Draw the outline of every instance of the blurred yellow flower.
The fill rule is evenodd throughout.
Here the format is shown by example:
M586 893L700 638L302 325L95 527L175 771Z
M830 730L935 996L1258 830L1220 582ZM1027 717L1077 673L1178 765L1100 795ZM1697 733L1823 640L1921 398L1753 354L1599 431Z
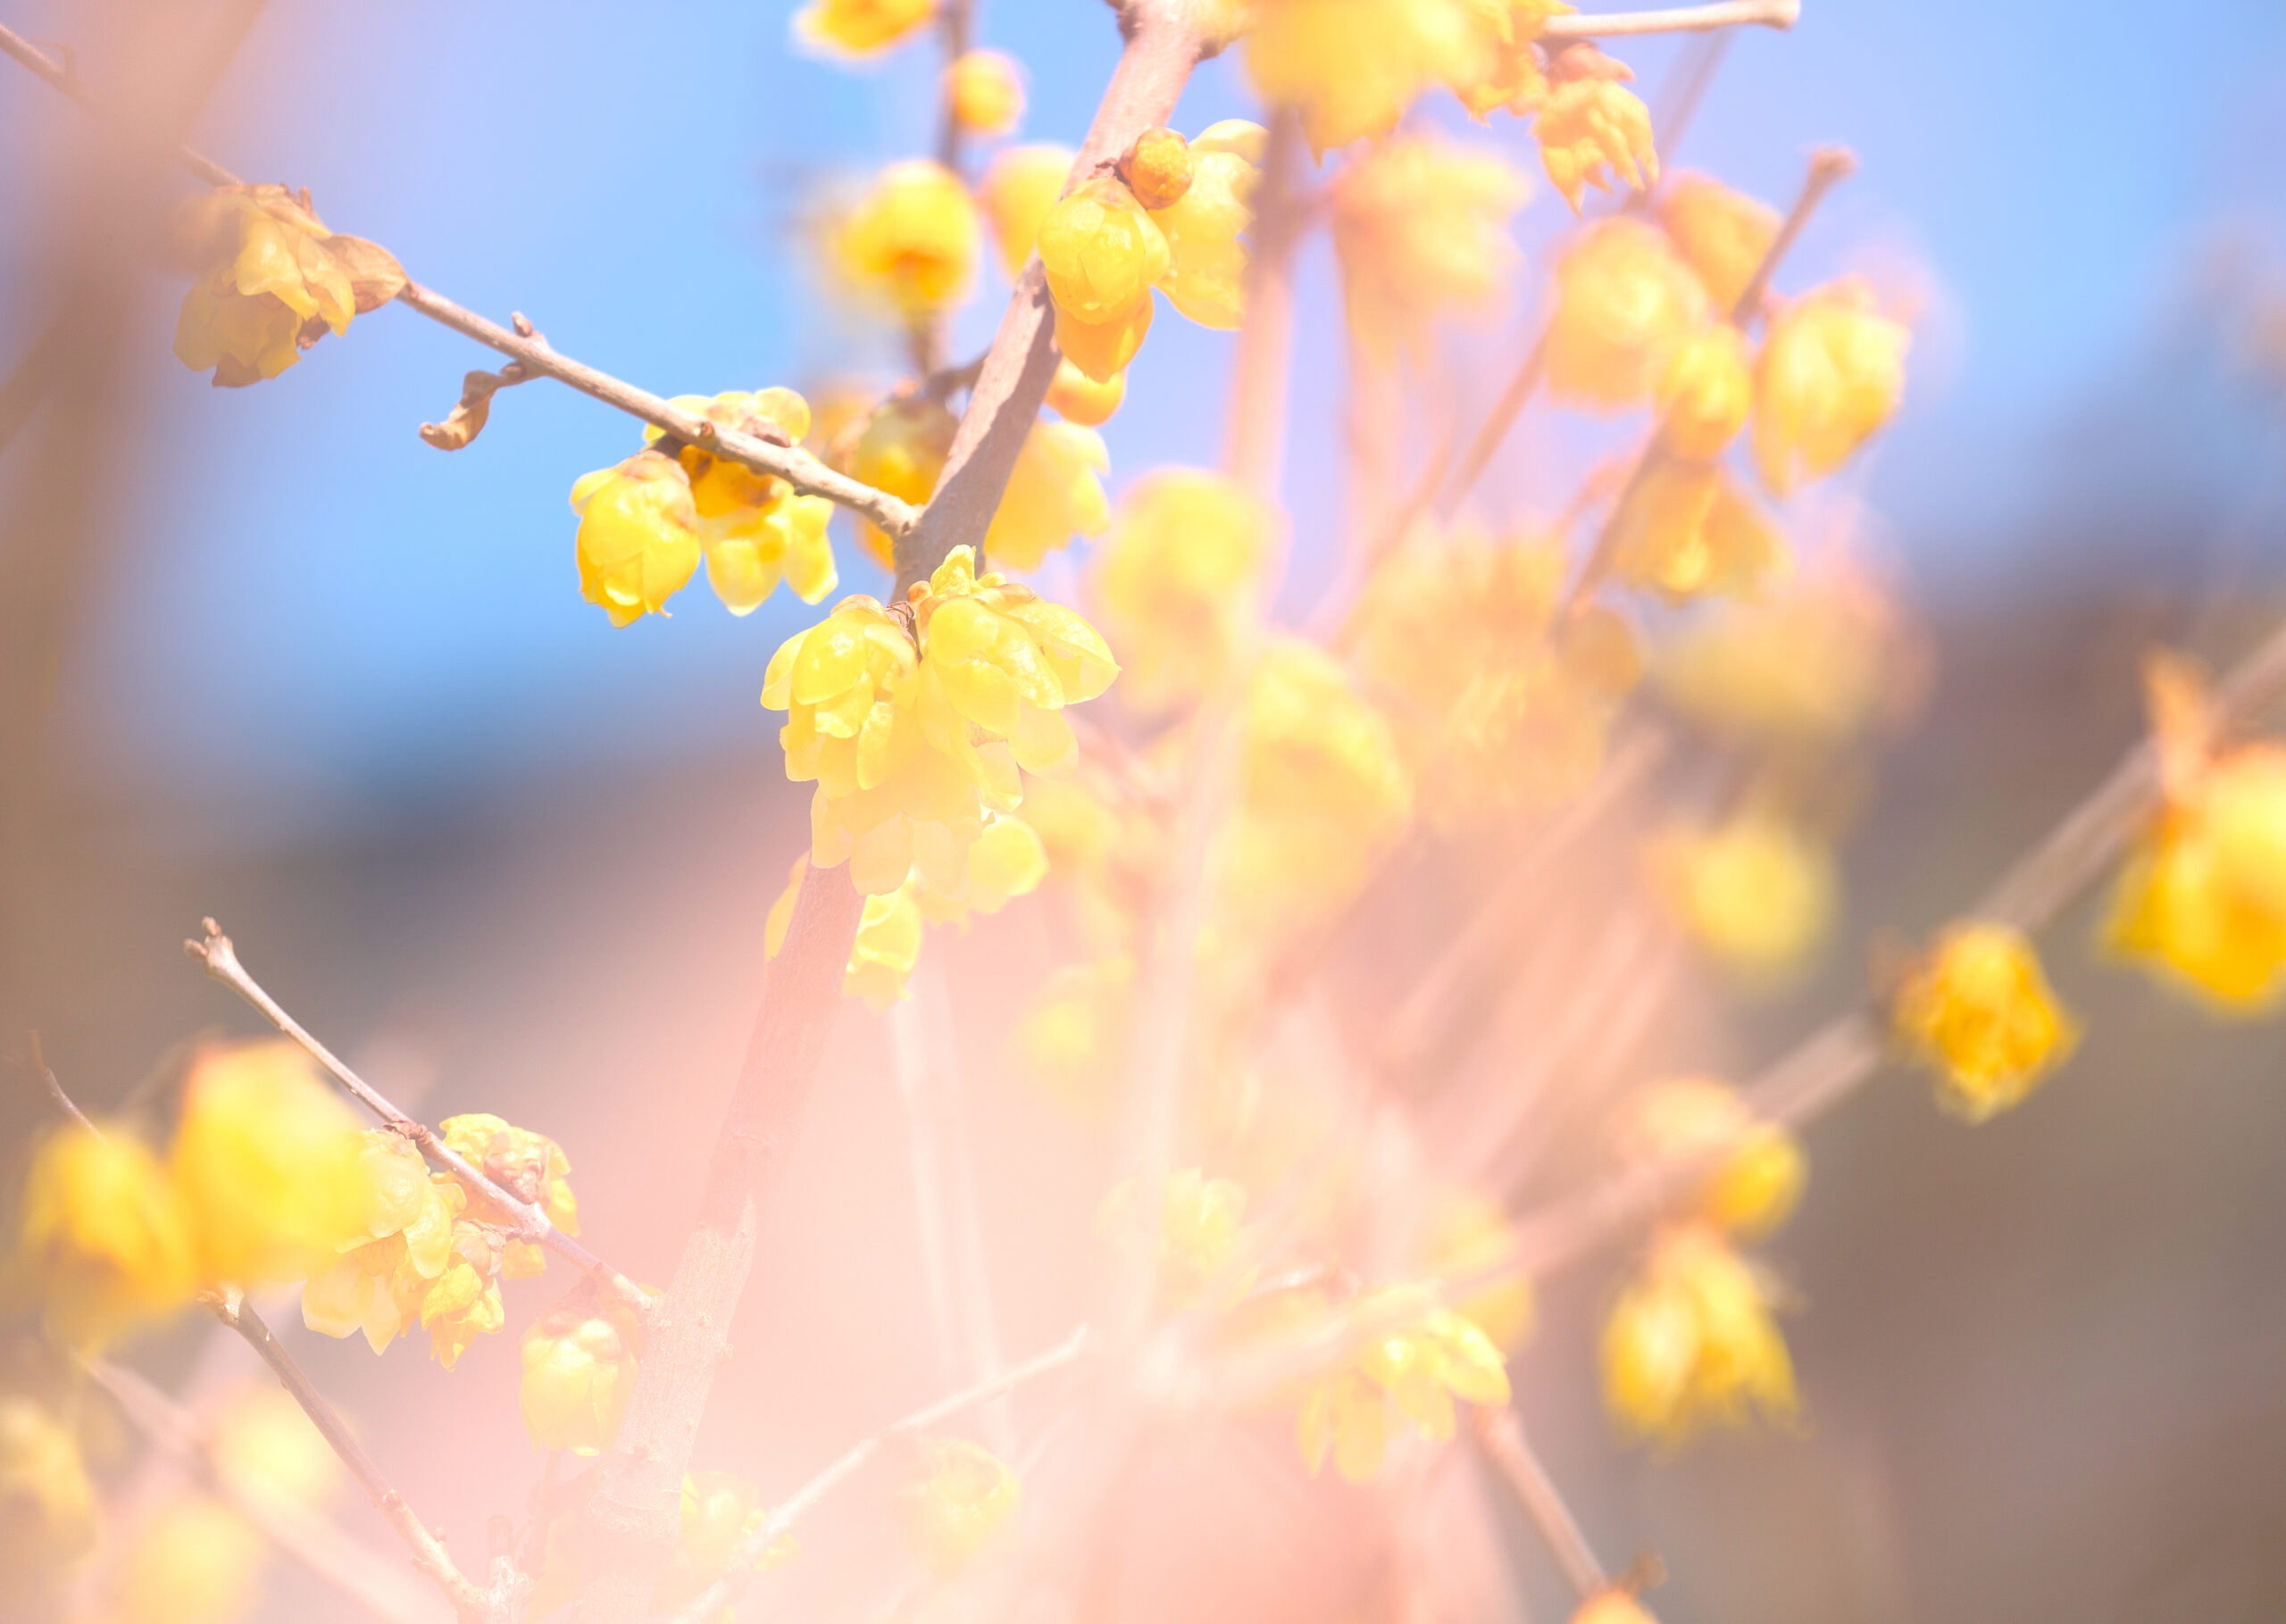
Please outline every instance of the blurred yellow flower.
M947 311L964 298L972 281L980 248L980 228L976 208L960 178L930 159L897 162L884 169L838 228L834 245L837 267L851 286L880 297L908 321L923 321Z
M35 1591L53 1574L79 1562L96 1548L102 1532L101 1506L73 1431L36 1400L22 1394L0 1393L0 1505L7 1511L0 1519L0 1601Z
M860 55L873 53L900 40L936 15L935 0L814 0L792 18L792 30L797 42L822 54Z
M1195 700L1222 679L1253 620L1256 590L1278 530L1276 513L1244 486L1218 473L1165 468L1143 476L1123 496L1097 559L1092 587L1102 620L1124 652L1127 675L1121 692L1128 704L1145 714L1156 714Z
M919 1441L928 1469L926 1477L907 1486L902 1497L908 1538L918 1555L938 1578L949 1578L965 1568L990 1538L1022 1506L1022 1484L1014 1470L983 1447L962 1439L932 1437Z
M1181 314L1205 327L1227 329L1238 328L1242 319L1247 251L1241 235L1253 224L1252 202L1260 179L1257 165L1264 133L1261 127L1234 119L1212 127L1188 148L1189 184L1172 202L1156 207L1151 213L1168 246L1169 262L1157 284Z
M363 1211L352 1228L333 1238L337 1256L330 1268L312 1273L301 1294L303 1320L308 1328L338 1338L362 1329L376 1353L416 1322L421 1301L450 1259L454 1221L466 1204L465 1192L448 1178L433 1180L419 1151L402 1137L387 1129L365 1129L361 1136L359 1161L363 1185Z
M1125 372L1115 372L1101 382L1090 378L1067 358L1060 357L1047 396L1047 404L1072 423L1091 428L1099 426L1112 418L1124 400Z
M1598 410L1626 408L1649 400L1674 349L1706 324L1707 298L1697 278L1656 229L1632 217L1616 216L1595 222L1582 230L1561 254L1556 266L1556 299L1547 337L1547 375L1550 390L1561 399Z
M498 1283L504 1271L505 1248L499 1230L463 1218L454 1224L451 1249L444 1269L419 1301L420 1324L430 1334L432 1356L449 1370L478 1335L496 1333L505 1327L505 1309Z
M575 544L583 598L604 608L613 626L623 627L648 613L663 613L665 602L686 585L703 556L698 516L688 471L676 460L653 449L640 453L613 467L583 475L571 489L571 506L581 516Z
M639 1366L630 1331L600 1308L592 1289L578 1289L529 1328L522 1339L520 1403L526 1429L536 1449L565 1449L580 1455L593 1455L611 1446L634 1389Z
M1757 369L1753 449L1765 482L1776 496L1788 496L1801 480L1830 475L1892 415L1902 396L1908 331L1902 324L1879 314L1870 287L1854 279L1826 285L1787 304L1770 324Z
M648 1610L653 1614L672 1612L686 1607L725 1572L732 1553L767 1522L771 1511L761 1503L758 1487L725 1472L702 1471L685 1475L680 1496L679 1543L673 1562L655 1588ZM780 1565L796 1553L796 1543L789 1534L771 1540L757 1566L764 1570ZM577 1583L564 1583L557 1606L570 1600ZM535 1594L530 1617L542 1617L539 1595ZM570 1517L555 1527L576 1528L577 1517ZM550 1528L550 1555L555 1555L555 1528Z
M983 554L992 564L1027 570L1038 568L1047 552L1065 546L1074 536L1091 537L1101 533L1110 522L1110 508L1099 478L1109 471L1109 454L1102 437L1092 429L1070 423L1039 420L1029 429L984 538Z
M1686 172L1671 176L1656 196L1658 217L1680 253L1701 279L1719 315L1731 315L1775 238L1782 221L1777 211L1702 175Z
M1623 1161L1639 1168L1692 1159L1723 1150L1694 1195L1698 1215L1741 1238L1757 1238L1780 1227L1795 1210L1806 1179L1806 1161L1794 1135L1780 1124L1756 1121L1743 1100L1726 1084L1707 1077L1670 1079L1642 1089L1623 1105L1615 1135Z
M854 433L837 439L831 461L854 478L915 505L926 503L948 457L958 421L942 401L907 388L880 400ZM885 569L893 566L893 541L870 521L857 521L861 542Z
M1018 1061L1031 1078L1069 1108L1089 1111L1109 1103L1105 1087L1125 1046L1132 1000L1133 961L1122 955L1061 966L1053 972L1019 1022L1011 1043Z
M194 1243L184 1208L169 1174L126 1124L112 1123L98 1130L69 1124L41 1139L25 1176L7 1276L11 1294L38 1303L50 1328L71 1344L93 1347L139 1322L164 1315L188 1301L195 1287Z
M1717 321L1677 346L1664 368L1655 397L1665 448L1673 454L1689 461L1711 461L1725 449L1746 422L1754 402L1752 357L1745 335L1728 323Z
M1846 743L1867 729L1899 684L1906 651L1896 612L1887 596L1862 570L1830 558L1781 582L1765 603L1724 604L1719 612L1697 620L1666 647L1655 672L1663 697L1682 713L1720 733L1762 744L1831 747Z
M1139 1212L1137 1180L1123 1180L1100 1203L1096 1217L1097 1233L1120 1253L1132 1254L1138 1243L1156 1252L1156 1287L1160 1302L1172 1306L1191 1303L1215 1279L1236 1247L1248 1202L1245 1188L1231 1178L1209 1177L1196 1166L1171 1171L1164 1180L1157 1224L1148 1228L1146 1215ZM1230 1296L1243 1295L1249 1281L1242 1278L1222 1282Z
M1836 882L1831 854L1795 829L1766 814L1748 812L1711 830L1671 832L1653 843L1652 863L1660 893L1679 921L1700 945L1723 964L1752 980L1781 979L1800 966L1824 939L1834 912Z
M1571 1616L1570 1624L1657 1624L1657 1620L1628 1589L1614 1587L1598 1590L1586 1598Z
M1511 1395L1501 1352L1474 1322L1451 1309L1433 1308L1368 1342L1351 1366L1318 1380L1306 1392L1297 1420L1297 1443L1306 1468L1315 1476L1330 1455L1344 1481L1363 1484L1378 1473L1385 1455L1390 1406L1421 1437L1432 1442L1448 1441L1456 1432L1456 1399L1473 1404L1506 1404ZM1364 1295L1347 1312L1360 1318L1375 1317L1416 1288L1399 1285Z
M1399 136L1375 146L1342 166L1330 185L1333 235L1350 329L1368 354L1385 363L1422 347L1433 319L1453 308L1479 309L1489 304L1518 255L1506 233L1506 221L1529 195L1526 180L1501 159L1424 136Z
M313 1510L322 1505L339 1486L345 1474L341 1461L295 1398L274 1384L252 1387L235 1396L217 1418L209 1438L209 1453L218 1476L236 1492L276 1504Z
M113 1624L229 1624L245 1613L254 1602L267 1545L262 1534L238 1513L206 1495L191 1493L165 1503L143 1521L119 1562L107 1616Z
M1431 1208L1417 1261L1424 1273L1448 1279L1472 1276L1505 1256L1514 1237L1514 1228L1498 1203L1473 1191L1453 1189L1443 1192ZM1522 1346L1534 1326L1536 1309L1532 1283L1519 1276L1490 1286L1453 1309L1473 1323L1504 1353L1511 1353Z
M1937 1072L1940 1103L1972 1121L1983 1120L2022 1102L2050 1070L2069 1055L2078 1038L2078 1023L2057 1004L2032 944L2014 928L1981 921L1965 921L1948 927L1900 987L1892 1004L1892 1019L1898 1037L1909 1050Z
M1712 595L1757 596L1790 568L1791 560L1781 535L1722 466L1654 454L1627 492L1612 521L1611 574L1618 581L1655 590L1671 601L1681 602Z
M209 1048L195 1060L184 1085L182 1111L170 1163L188 1216L202 1279L246 1285L300 1279L333 1262L335 1240L355 1226L367 1197L360 1135L353 1117L297 1046L281 1039Z
M1578 214L1587 185L1609 192L1614 179L1623 178L1631 187L1642 191L1656 184L1660 171L1648 107L1621 81L1633 78L1628 69L1582 43L1567 46L1551 68L1549 85L1538 106L1535 130L1548 177Z
M998 154L986 171L979 187L979 201L990 221L1005 270L1013 279L1033 253L1041 229L1064 187L1078 154L1072 149L1054 144L1031 144L1011 147Z
M687 444L675 454L688 477L710 581L721 601L736 615L747 615L766 600L782 578L805 603L817 604L838 581L826 530L833 505L824 497L797 495L786 481ZM723 429L800 445L811 431L811 408L801 394L775 387L756 392L733 391L709 396L676 396L671 403ZM646 441L656 442L662 433L655 427L646 429Z
M969 854L966 894L957 898L946 895L922 879L912 883L922 916L932 923L966 924L971 915L997 913L1015 897L1031 894L1047 875L1047 856L1037 830L1019 815L992 813L987 820ZM1039 779L1026 787L1025 807L1042 786L1053 786L1055 780Z
M367 312L393 299L407 282L404 272L388 251L365 239L330 233L310 209L305 192L298 198L280 185L215 187L187 205L178 225L196 278L183 298L173 342L174 353L195 372L210 370L216 387L241 387L278 375L329 332L343 333L355 314Z
M964 131L980 136L1003 136L1014 129L1025 111L1026 100L1022 69L1014 59L1001 51L977 49L966 51L946 68L946 96L956 123Z
M1602 1337L1601 1359L1606 1404L1623 1430L1673 1446L1684 1442L1705 1423L1740 1424L1754 1411L1781 1424L1793 1421L1798 1406L1790 1357L1771 1311L1777 1294L1772 1285L1707 1225L1688 1225L1667 1229L1656 1238L1639 1274L1624 1287L1611 1309Z
M1244 67L1265 104L1294 106L1300 114L1305 136L1318 153L1389 131L1422 92L1440 82L1464 93L1497 73L1502 45L1513 36L1511 15L1536 10L1469 0L1253 0L1245 45Z
M1539 40L1549 18L1573 13L1577 8L1561 0L1506 0L1506 32L1496 46L1489 69L1480 79L1454 83L1453 89L1474 118L1482 122L1496 107L1521 117L1532 115L1545 104L1548 85Z

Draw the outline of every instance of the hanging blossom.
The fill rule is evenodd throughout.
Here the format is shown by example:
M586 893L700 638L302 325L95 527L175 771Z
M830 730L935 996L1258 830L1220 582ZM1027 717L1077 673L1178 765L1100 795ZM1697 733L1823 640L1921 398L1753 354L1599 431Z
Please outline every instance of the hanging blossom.
M1611 1414L1624 1431L1674 1448L1709 1423L1738 1425L1756 1412L1781 1424L1792 1423L1798 1410L1790 1359L1773 1312L1779 1299L1778 1288L1760 1268L1739 1256L1712 1225L1690 1224L1665 1228L1655 1238L1636 1278L1624 1287L1607 1317L1600 1346L1605 1395Z
M194 371L212 371L215 387L242 387L279 375L328 333L342 334L355 318L394 299L408 279L388 251L363 238L331 233L312 210L306 191L296 195L281 185L216 187L188 205L177 221L179 240L196 275L179 308L173 352Z
M1491 302L1518 255L1506 233L1506 221L1530 194L1526 180L1502 160L1426 136L1398 136L1365 150L1339 169L1331 185L1331 226L1350 329L1369 357L1384 365L1422 350L1432 320L1448 309L1481 309Z
M1981 1121L2020 1103L2077 1045L2079 1025L2055 998L2032 944L2019 930L1992 922L1970 920L1948 927L1908 975L1891 1002L1892 1026L1903 1047L1936 1073L1940 1104L1971 1121Z

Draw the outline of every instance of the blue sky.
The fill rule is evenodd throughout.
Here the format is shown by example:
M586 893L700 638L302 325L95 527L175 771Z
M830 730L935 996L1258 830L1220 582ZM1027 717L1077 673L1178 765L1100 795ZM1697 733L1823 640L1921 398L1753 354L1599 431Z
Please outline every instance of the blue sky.
M67 687L72 728L90 771L277 832L319 829L476 794L502 780L770 745L773 722L755 704L763 662L801 609L787 600L735 621L697 585L672 619L616 632L577 596L566 489L635 444L629 421L551 385L503 396L484 438L455 456L422 446L413 426L444 412L480 351L399 308L375 313L270 385L213 392L163 355L177 288L154 279L146 311L154 454L124 499L121 564ZM1802 245L1795 284L1865 262L1917 261L1933 293L1907 412L1858 484L1890 524L1910 579L1929 591L2007 553L2011 529L2054 498L2061 429L2144 364L2197 246L2224 221L2277 234L2286 212L2286 11L2270 0L2188 0L2153 28L2148 9L2051 0L1955 10L1903 0L1809 0L1798 30L1738 41L1680 160L1782 201L1814 142L1845 140L1865 164ZM337 6L272 0L194 138L241 173L309 186L331 224L389 244L416 277L496 319L523 309L567 352L665 393L803 381L843 345L786 241L802 177L922 151L932 116L934 61L924 41L863 74L803 58L787 47L788 5ZM1213 460L1227 340L1164 312L1110 439L1118 481L1159 462ZM1078 0L991 0L982 30L1031 67L1028 137L1077 141L1117 48L1109 11ZM1322 254L1307 268L1289 495L1302 564L1339 512L1338 361L1322 339L1332 299ZM68 137L71 109L13 69L0 78L0 129L12 153ZM1204 70L1176 121L1189 129L1250 109L1234 63ZM1000 300L990 285L962 318L964 354L988 336ZM34 34L68 36L72 8L51 4L9 19ZM1543 191L1518 223L1529 248L1557 224L1562 204ZM1662 41L1623 52L1654 90L1673 47ZM11 354L39 315L0 300ZM1530 158L1514 124L1463 136ZM845 586L873 586L845 549ZM21 241L0 262L21 290ZM26 206L21 185L0 179L0 202Z

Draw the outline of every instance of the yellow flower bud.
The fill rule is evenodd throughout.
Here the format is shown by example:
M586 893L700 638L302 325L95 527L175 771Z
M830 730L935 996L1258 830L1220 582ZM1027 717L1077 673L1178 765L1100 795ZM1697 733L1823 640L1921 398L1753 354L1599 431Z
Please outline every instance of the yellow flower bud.
M1948 928L1898 992L1891 1007L1895 1030L1908 1049L1937 1072L1940 1103L1972 1121L1981 1121L2022 1102L2050 1070L2067 1056L2078 1040L2077 1024L2056 1002L2031 943L2019 932L2006 926L1972 921Z
M452 1249L445 1268L419 1301L420 1324L430 1333L432 1356L449 1370L478 1335L498 1332L506 1320L499 1286L505 1250L497 1230L463 1219L454 1225Z
M935 13L934 0L814 0L791 20L796 41L819 54L831 56L869 54L896 43L930 20Z
M72 1124L43 1138L26 1173L8 1274L12 1288L37 1302L53 1330L75 1345L96 1346L122 1329L169 1312L188 1301L195 1286L193 1238L176 1188L152 1153L121 1123L96 1131Z
M183 1108L170 1164L189 1219L203 1279L246 1285L300 1279L333 1261L338 1238L355 1228L368 1196L359 1129L346 1105L318 1077L307 1056L290 1041L232 1045L208 1050L196 1060L185 1082Z
M604 608L613 626L623 627L648 613L663 612L664 602L687 583L703 555L698 517L687 470L677 461L657 451L645 451L611 469L589 472L574 484L570 504L580 516L576 543L583 598Z
M1550 85L1539 109L1535 127L1544 166L1552 183L1578 214L1588 184L1609 192L1613 179L1623 177L1631 187L1642 190L1656 183L1659 170L1648 109L1620 79L1632 77L1623 67L1583 45L1573 45L1563 54L1567 65L1586 59L1585 71Z
M980 202L990 220L1005 268L1013 279L1033 253L1041 228L1064 191L1077 155L1072 149L1049 143L1014 146L999 154L987 169L979 188Z
M1778 531L1720 465L1656 456L1647 466L1613 519L1612 574L1626 584L1652 588L1674 603L1718 595L1756 597L1790 567L1790 557Z
M521 1343L522 1375L519 1398L526 1429L536 1449L562 1448L581 1455L592 1455L611 1446L636 1384L638 1362L626 1333L597 1305L592 1290L578 1290L530 1328Z
M1782 221L1777 211L1700 174L1682 173L1671 177L1656 199L1659 219L1682 257L1698 275L1719 314L1731 314L1773 244Z
M1665 446L1672 454L1703 462L1717 457L1743 427L1753 404L1754 387L1749 349L1744 335L1728 323L1714 323L1677 346L1666 364L1656 396Z
M647 1611L654 1615L680 1612L722 1576L736 1549L765 1523L770 1514L755 1486L722 1471L702 1471L685 1475L680 1503L680 1536L673 1562L655 1588ZM793 1537L783 1534L768 1544L757 1566L764 1570L780 1565L797 1553ZM563 1590L566 1603L576 1590L576 1577L567 1573ZM567 1517L556 1527L576 1528L576 1517ZM550 1528L550 1555L555 1547L555 1528ZM530 1617L540 1617L536 1595Z
M912 392L891 395L875 407L854 437L837 446L834 462L853 477L915 505L927 502L948 457L958 420L942 402ZM858 521L860 539L885 569L893 563L892 539L868 521Z
M1492 299L1517 254L1506 234L1506 221L1523 203L1529 190L1522 177L1497 157L1464 151L1435 137L1399 136L1347 162L1331 182L1332 229L1350 327L1371 354L1386 362L1425 342L1431 321L1448 307L1481 308Z
M1099 324L1077 320L1058 305L1055 312L1056 341L1061 355L1087 377L1100 383L1122 375L1139 351L1150 326L1156 306L1148 298L1134 305L1127 314Z
M1630 1591L1618 1588L1607 1588L1596 1592L1585 1599L1571 1617L1570 1624L1657 1624L1657 1620Z
M572 1237L580 1233L576 1199L568 1178L572 1167L564 1152L553 1138L510 1124L489 1113L468 1113L446 1119L440 1125L445 1143L513 1197L540 1208L552 1225ZM512 1215L502 1213L476 1189L467 1190L473 1218L505 1228L513 1224Z
M1143 208L1155 212L1166 209L1181 198L1193 183L1193 162L1188 144L1177 131L1163 127L1154 127L1139 133L1117 162L1115 172Z
M1765 482L1774 494L1786 496L1804 479L1817 479L1836 471L1895 412L1904 387L1903 360L1910 338L1906 328L1876 312L1871 290L1855 280L1827 285L1790 304L1769 326L1757 371L1753 447Z
M936 1577L947 1579L967 1566L996 1531L1017 1512L1022 1500L1021 1481L1010 1467L980 1445L956 1438L922 1439L929 1475L905 1489L904 1503L909 1541Z
M960 179L931 160L907 160L885 168L841 226L835 243L837 263L852 286L875 293L909 321L924 320L950 309L964 297L973 279L980 230L976 208Z
M1235 329L1242 320L1247 250L1240 237L1253 224L1252 200L1260 179L1256 160L1246 156L1247 149L1259 146L1260 127L1228 120L1189 149L1190 181L1177 200L1156 208L1152 216L1166 239L1170 259L1157 286L1186 317L1211 329Z
M1277 532L1278 516L1246 487L1216 473L1170 468L1140 478L1123 497L1095 569L1094 595L1104 621L1125 654L1128 672L1122 691L1130 704L1149 715L1190 702L1222 679L1253 615L1254 600Z
M2226 1011L2252 1013L2272 1005L2286 980L2286 748L2265 740L2195 764L2194 770L2169 790L2167 804L2139 844L2119 882L2106 934L2114 949L2163 969Z
M1595 409L1617 409L1640 404L1650 396L1673 350L1705 324L1708 314L1706 291L1659 231L1638 220L1623 216L1598 221L1583 230L1562 254L1556 267L1556 300L1548 335L1547 376L1551 391L1561 398Z
M1800 966L1824 939L1834 911L1836 882L1831 854L1784 823L1765 815L1748 813L1710 831L1671 833L1654 845L1651 860L1661 894L1682 926L1717 960L1751 980L1781 979Z
M838 581L826 529L833 507L826 498L796 495L787 481L691 445L674 454L688 478L697 529L704 546L710 583L725 606L737 615L747 615L766 600L782 578L807 604L820 602ZM780 387L755 392L730 391L714 396L679 396L670 403L726 429L801 444L812 429L812 411L802 395ZM646 441L658 441L662 431L654 427L646 429Z
M1099 382L1090 378L1066 358L1060 358L1047 396L1047 404L1072 423L1092 428L1109 421L1122 403L1125 392L1125 372L1114 372L1108 379Z
M1110 522L1109 504L1098 476L1109 472L1109 453L1101 437L1091 429L1069 423L1036 421L1026 435L984 538L984 555L995 564L1027 570L1038 568L1047 552L1064 547L1073 537L1100 534Z
M1694 1196L1698 1216L1744 1239L1762 1237L1782 1224L1797 1206L1806 1178L1806 1163L1798 1140L1781 1125L1757 1122L1734 1090L1713 1078L1680 1078L1652 1085L1629 1101L1619 1117L1616 1137L1623 1161L1639 1167L1699 1158L1726 1146Z
M108 1617L117 1624L230 1624L253 1604L266 1548L263 1535L240 1514L205 1495L189 1494L168 1503L146 1519L121 1561Z
M1790 1359L1771 1312L1777 1294L1772 1285L1707 1226L1689 1225L1666 1230L1656 1240L1639 1275L1622 1291L1606 1322L1601 1348L1605 1395L1611 1413L1624 1431L1677 1446L1706 1423L1740 1424L1754 1411L1782 1424L1792 1422L1798 1409Z
M36 1400L19 1394L0 1394L0 1505L8 1509L0 1520L0 1602L37 1590L53 1574L79 1562L95 1549L101 1533L101 1507L73 1432Z
M213 371L216 387L241 387L278 375L327 333L343 333L355 314L366 312L394 298L407 279L388 252L364 239L330 233L307 205L279 185L215 187L186 207L179 229L198 274L180 305L173 351L193 371Z
M1099 176L1083 183L1053 206L1039 231L1039 246L1049 288L1060 311L1080 321L1097 325L1123 321L1149 301L1152 286L1170 269L1170 252L1162 230L1126 187L1114 177Z
M1021 66L1005 53L991 50L968 50L946 69L946 96L956 124L966 132L982 136L1000 136L1013 130L1023 115L1026 101Z

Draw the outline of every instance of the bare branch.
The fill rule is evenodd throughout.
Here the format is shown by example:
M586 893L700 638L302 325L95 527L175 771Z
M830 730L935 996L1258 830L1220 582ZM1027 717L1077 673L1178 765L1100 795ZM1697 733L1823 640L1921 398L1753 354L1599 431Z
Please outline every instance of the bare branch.
M1575 1594L1585 1598L1608 1587L1609 1578L1540 1461L1527 1442L1518 1418L1511 1407L1479 1408L1474 1412L1475 1434L1483 1452L1515 1496Z
M56 1109L81 1128L90 1132L97 1131L91 1121L62 1087L54 1073L46 1061L39 1035L36 1029L26 1034L32 1068L42 1082Z
M407 1115L368 1084L296 1022L246 971L228 938L211 917L202 921L203 938L185 941L186 953L202 964L209 977L230 987L304 1050L367 1109L418 1146L427 1155L513 1217L519 1239L547 1247L589 1276L638 1317L647 1316L655 1301L617 1270L555 1226L541 1208L506 1189L444 1142L427 1125Z
M737 1601L751 1574L771 1546L842 1484L853 1477L893 1441L922 1433L962 1411L997 1399L1039 1378L1072 1365L1089 1352L1089 1328L1083 1324L1058 1345L992 1378L924 1406L854 1445L783 1502L734 1551L721 1578L668 1620L666 1624L701 1624Z
M1573 14L1548 18L1542 26L1539 37L1556 41L1677 33L1704 32L1740 26L1764 26L1781 30L1790 29L1800 18L1800 0L1719 0L1716 4L1632 12Z

